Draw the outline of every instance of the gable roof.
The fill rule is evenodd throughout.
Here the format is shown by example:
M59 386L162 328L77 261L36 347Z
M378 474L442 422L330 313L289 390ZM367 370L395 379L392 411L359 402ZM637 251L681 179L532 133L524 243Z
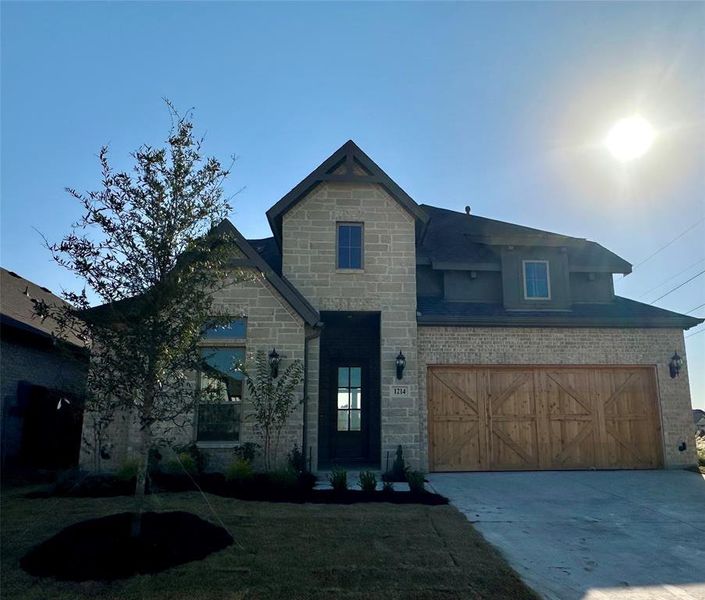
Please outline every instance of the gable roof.
M231 260L232 267L251 267L260 271L266 279L303 320L311 326L316 325L320 320L319 314L300 292L284 277L274 269L242 235L232 223L226 218L208 232L207 236L230 236L244 257ZM93 307L87 311L93 318L102 319L114 319L117 310L123 319L133 311L138 311L141 303L149 300L145 294Z
M466 268L469 263L483 263L499 266L500 257L498 245L566 247L570 249L571 267L622 273L631 273L631 264L595 242L587 240L482 217L423 204L421 208L430 216L423 238L417 249L417 263L430 264L439 269Z
M243 263L236 262L237 266L250 266L259 270L272 285L290 305L304 320L308 325L316 325L320 320L319 314L300 292L282 275L276 271L240 233L230 220L226 218L212 230L213 235L226 234L232 235L238 248L242 251L246 258Z
M50 339L57 334L58 324L51 318L42 319L35 314L33 299L42 300L49 305L66 305L65 301L46 288L38 285L20 276L16 273L0 267L0 315L3 326L11 327L42 338ZM82 347L86 345L70 332L66 332L63 336L64 341Z
M374 183L379 185L420 223L426 223L428 216L410 196L400 187L367 155L350 139L337 150L273 206L267 212L267 217L277 243L281 245L283 215L294 206L307 194L322 182Z

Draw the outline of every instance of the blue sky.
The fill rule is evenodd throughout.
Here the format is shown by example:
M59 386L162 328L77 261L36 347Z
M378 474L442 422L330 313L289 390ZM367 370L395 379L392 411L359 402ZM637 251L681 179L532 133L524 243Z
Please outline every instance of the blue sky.
M196 127L207 135L206 152L226 159L233 153L240 157L226 190L236 195L232 220L248 238L270 235L264 212L349 137L353 139L417 201L458 210L469 204L474 213L595 240L636 264L690 227L694 229L615 284L619 294L649 302L705 268L705 3L258 3L2 3L2 265L56 291L75 282L52 264L36 230L57 241L80 212L62 188L94 189L99 180L95 154L107 142L116 165L129 167L128 153L142 143L161 143L170 122L161 98L168 97L182 110L194 106ZM651 121L659 134L649 154L625 167L613 161L601 143L613 121L638 112ZM705 334L693 336L686 342L695 405L705 408ZM705 276L700 276L655 304L685 312L705 302Z

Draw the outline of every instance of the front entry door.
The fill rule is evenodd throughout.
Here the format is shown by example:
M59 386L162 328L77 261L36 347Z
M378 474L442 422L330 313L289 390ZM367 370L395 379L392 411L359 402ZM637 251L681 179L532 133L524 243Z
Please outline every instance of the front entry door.
M337 364L331 374L331 382L337 382L337 387L334 387L331 400L332 428L331 432L333 461L350 462L363 462L367 459L368 411L367 386L366 382L367 370L360 365L348 364Z

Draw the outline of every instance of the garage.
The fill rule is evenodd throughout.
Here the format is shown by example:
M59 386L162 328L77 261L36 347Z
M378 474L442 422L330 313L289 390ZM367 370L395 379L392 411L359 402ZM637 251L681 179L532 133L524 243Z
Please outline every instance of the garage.
M470 471L658 468L664 465L655 368L640 366L472 366L443 365L429 367L427 379L429 450L430 471Z

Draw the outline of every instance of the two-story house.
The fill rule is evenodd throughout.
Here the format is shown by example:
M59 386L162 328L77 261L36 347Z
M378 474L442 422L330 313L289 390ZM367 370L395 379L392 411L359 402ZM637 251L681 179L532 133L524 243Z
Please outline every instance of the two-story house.
M202 406L183 435L209 453L211 468L222 468L238 444L255 440L243 382L230 365L260 350L280 355L283 369L290 360L302 360L306 377L299 391L304 400L290 419L283 446L303 445L315 471L338 465L384 469L399 444L411 466L429 471L678 467L695 463L687 366L674 378L668 367L675 350L684 357L683 331L702 321L614 295L613 273L629 274L631 264L594 242L417 203L350 140L266 212L274 236L248 241L226 220L219 227L234 234L241 254L238 262L258 275L218 292L216 306L234 317L231 327L206 336L203 343L210 379L219 371L223 382L223 404ZM127 429L118 433L116 461L129 452L132 433Z

